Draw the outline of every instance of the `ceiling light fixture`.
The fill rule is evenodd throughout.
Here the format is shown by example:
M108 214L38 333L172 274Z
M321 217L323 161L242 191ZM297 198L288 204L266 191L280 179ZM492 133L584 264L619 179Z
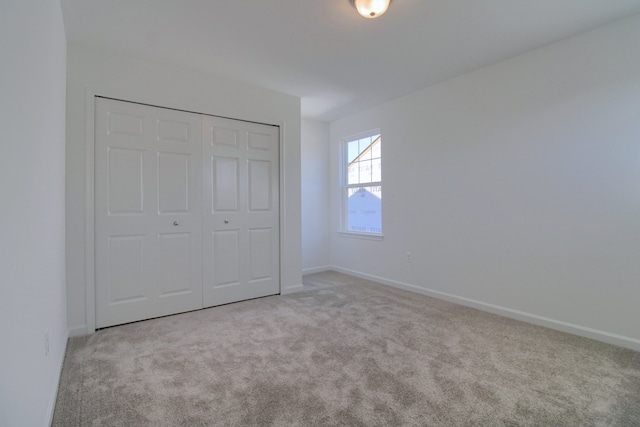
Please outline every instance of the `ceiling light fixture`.
M376 18L380 16L385 13L389 6L392 0L350 0L352 4L357 10L360 15L366 18Z

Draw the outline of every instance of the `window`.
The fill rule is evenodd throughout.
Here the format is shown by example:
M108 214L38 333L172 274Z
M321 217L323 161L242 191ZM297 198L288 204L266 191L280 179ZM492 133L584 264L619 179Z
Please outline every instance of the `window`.
M375 131L349 138L343 139L343 204L344 208L342 222L342 231L350 233L360 233L378 235L382 235L382 219L381 210L382 206L381 135L379 131Z

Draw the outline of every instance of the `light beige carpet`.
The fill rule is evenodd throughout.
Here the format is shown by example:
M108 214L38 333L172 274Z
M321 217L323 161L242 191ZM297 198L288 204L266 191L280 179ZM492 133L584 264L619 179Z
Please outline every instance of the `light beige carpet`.
M70 339L62 373L53 426L74 426L354 425L501 426L640 426L640 355L635 352L516 321L331 272L305 276L305 291L294 295L271 297L106 329L86 337Z

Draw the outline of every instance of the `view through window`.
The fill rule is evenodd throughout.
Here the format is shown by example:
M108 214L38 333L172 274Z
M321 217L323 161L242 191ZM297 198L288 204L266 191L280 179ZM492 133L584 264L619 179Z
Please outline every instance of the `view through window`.
M345 217L343 223L347 226L345 231L382 234L382 219L381 210L382 206L381 137L379 131L365 136L361 136L356 139L345 139L345 146L346 154Z

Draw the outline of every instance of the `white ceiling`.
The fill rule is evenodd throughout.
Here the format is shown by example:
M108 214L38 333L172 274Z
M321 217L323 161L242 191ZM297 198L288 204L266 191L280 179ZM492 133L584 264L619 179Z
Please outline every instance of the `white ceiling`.
M373 20L361 18L347 0L61 0L68 43L94 46L209 73L301 97L303 117L329 121L538 47L640 12L640 0L394 0L385 16Z

